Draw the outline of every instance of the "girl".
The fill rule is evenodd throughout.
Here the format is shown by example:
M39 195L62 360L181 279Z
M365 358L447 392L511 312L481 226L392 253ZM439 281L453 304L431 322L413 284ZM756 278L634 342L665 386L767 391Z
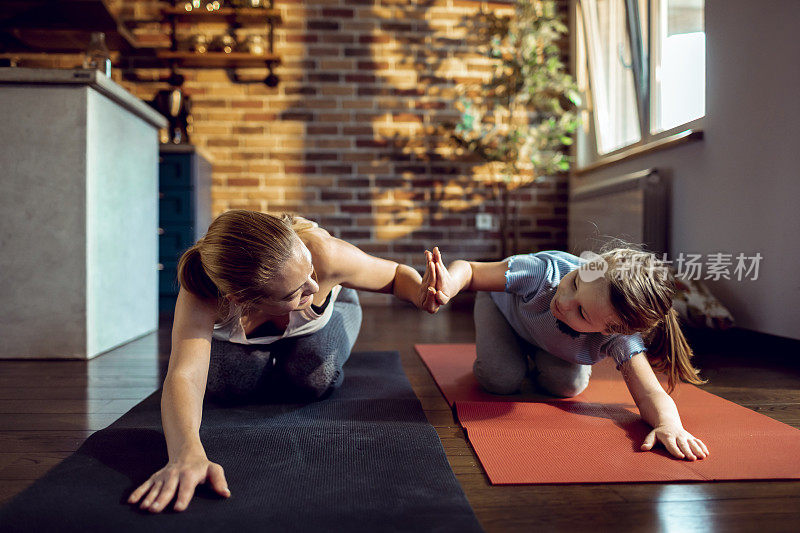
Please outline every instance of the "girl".
M174 510L185 511L197 485L208 480L215 491L226 497L230 495L222 467L208 460L199 436L204 392L218 400L238 401L267 396L283 399L313 400L327 395L343 381L342 371L361 325L361 311L355 289L388 293L421 306L419 295L424 294L419 273L410 267L367 255L351 244L335 238L309 220L287 216L280 218L259 212L231 210L214 219L205 236L183 254L178 265L179 290L172 332L172 347L161 400L162 422L170 461L129 496L129 503L141 502L140 508L155 512L161 512L177 493Z
M666 267L651 254L627 248L612 249L588 262L566 252L550 251L514 256L500 262L486 263L456 260L446 269L437 247L426 252L427 268L423 279L424 309L434 312L462 290L485 291L477 293L474 312L477 358L473 367L474 375L483 388L495 394L511 394L518 390L528 370L528 355L533 359L537 384L551 394L564 397L576 396L587 387L593 364L610 355L614 359L642 416L653 427L640 448L649 451L659 440L674 457L690 460L708 457L707 445L683 429L675 403L660 385L653 370L667 373L671 393L679 378L694 384L704 384L690 361L692 352L681 331L675 310L671 307L675 281Z

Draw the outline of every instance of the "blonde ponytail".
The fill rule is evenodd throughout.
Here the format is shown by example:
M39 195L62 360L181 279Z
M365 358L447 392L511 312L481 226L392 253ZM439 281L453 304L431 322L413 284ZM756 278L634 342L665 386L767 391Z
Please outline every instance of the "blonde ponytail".
M221 296L216 286L206 273L202 263L202 258L200 250L200 242L189 248L180 258L177 269L179 282L184 289L201 298L206 299L217 299Z
M691 360L694 354L681 329L677 313L672 307L662 320L643 336L647 347L647 358L654 370L666 374L668 381L668 392L672 393L679 380L698 385L704 384L708 381L700 378L698 370L693 367Z

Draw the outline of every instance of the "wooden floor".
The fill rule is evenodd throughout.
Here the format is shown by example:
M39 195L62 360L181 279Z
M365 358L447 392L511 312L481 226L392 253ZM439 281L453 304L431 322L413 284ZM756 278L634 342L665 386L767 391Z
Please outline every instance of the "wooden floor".
M403 365L432 425L436 427L452 466L483 527L490 532L537 531L757 531L761 533L800 531L800 482L743 482L647 484L491 486L444 399L413 349L413 343L473 342L473 326L467 301L429 318L406 306L365 306L364 323L355 350L399 350ZM159 387L166 369L171 321L166 316L159 331L89 361L0 361L0 503L18 493L79 447L92 432L102 429ZM710 380L706 390L800 429L800 342L757 335L737 330L726 333L691 337L698 364Z

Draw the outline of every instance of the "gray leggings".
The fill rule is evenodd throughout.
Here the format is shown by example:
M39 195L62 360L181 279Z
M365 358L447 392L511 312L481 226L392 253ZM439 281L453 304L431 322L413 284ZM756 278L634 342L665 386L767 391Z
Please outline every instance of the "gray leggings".
M509 324L488 293L479 291L476 296L474 315L476 338L477 358L473 366L474 375L483 388L494 394L512 394L519 390L529 370L528 356L533 360L536 384L550 394L562 397L572 397L581 393L588 384L591 373L591 366L570 363L522 339Z
M235 402L256 399L269 399L283 401L302 401L319 399L326 396L343 382L343 366L349 357L360 328L362 313L356 290L343 287L336 299L330 321L320 330L308 335L286 338L267 345L247 345L212 339L211 354L206 393L209 398L219 401Z

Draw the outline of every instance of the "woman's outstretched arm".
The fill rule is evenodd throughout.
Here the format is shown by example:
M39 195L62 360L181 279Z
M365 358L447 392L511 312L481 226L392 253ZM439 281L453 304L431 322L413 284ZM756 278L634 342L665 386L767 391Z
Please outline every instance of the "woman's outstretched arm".
M194 494L197 485L209 481L214 490L226 498L230 495L222 466L208 460L199 436L202 413L202 405L209 367L211 334L216 313L215 307L181 288L176 305L172 334L172 347L167 375L163 387L161 403L162 423L168 450L168 463L137 488L129 497L129 503L135 504L141 500L140 508L156 513L162 511L177 494L174 510L179 511L185 510Z
M421 294L422 278L418 272L410 266L370 255L346 241L331 236L324 232L318 232L314 238L307 241L306 244L311 252L315 270L333 284L340 284L347 287L367 291L392 294L398 298L412 303L419 308L422 308Z

